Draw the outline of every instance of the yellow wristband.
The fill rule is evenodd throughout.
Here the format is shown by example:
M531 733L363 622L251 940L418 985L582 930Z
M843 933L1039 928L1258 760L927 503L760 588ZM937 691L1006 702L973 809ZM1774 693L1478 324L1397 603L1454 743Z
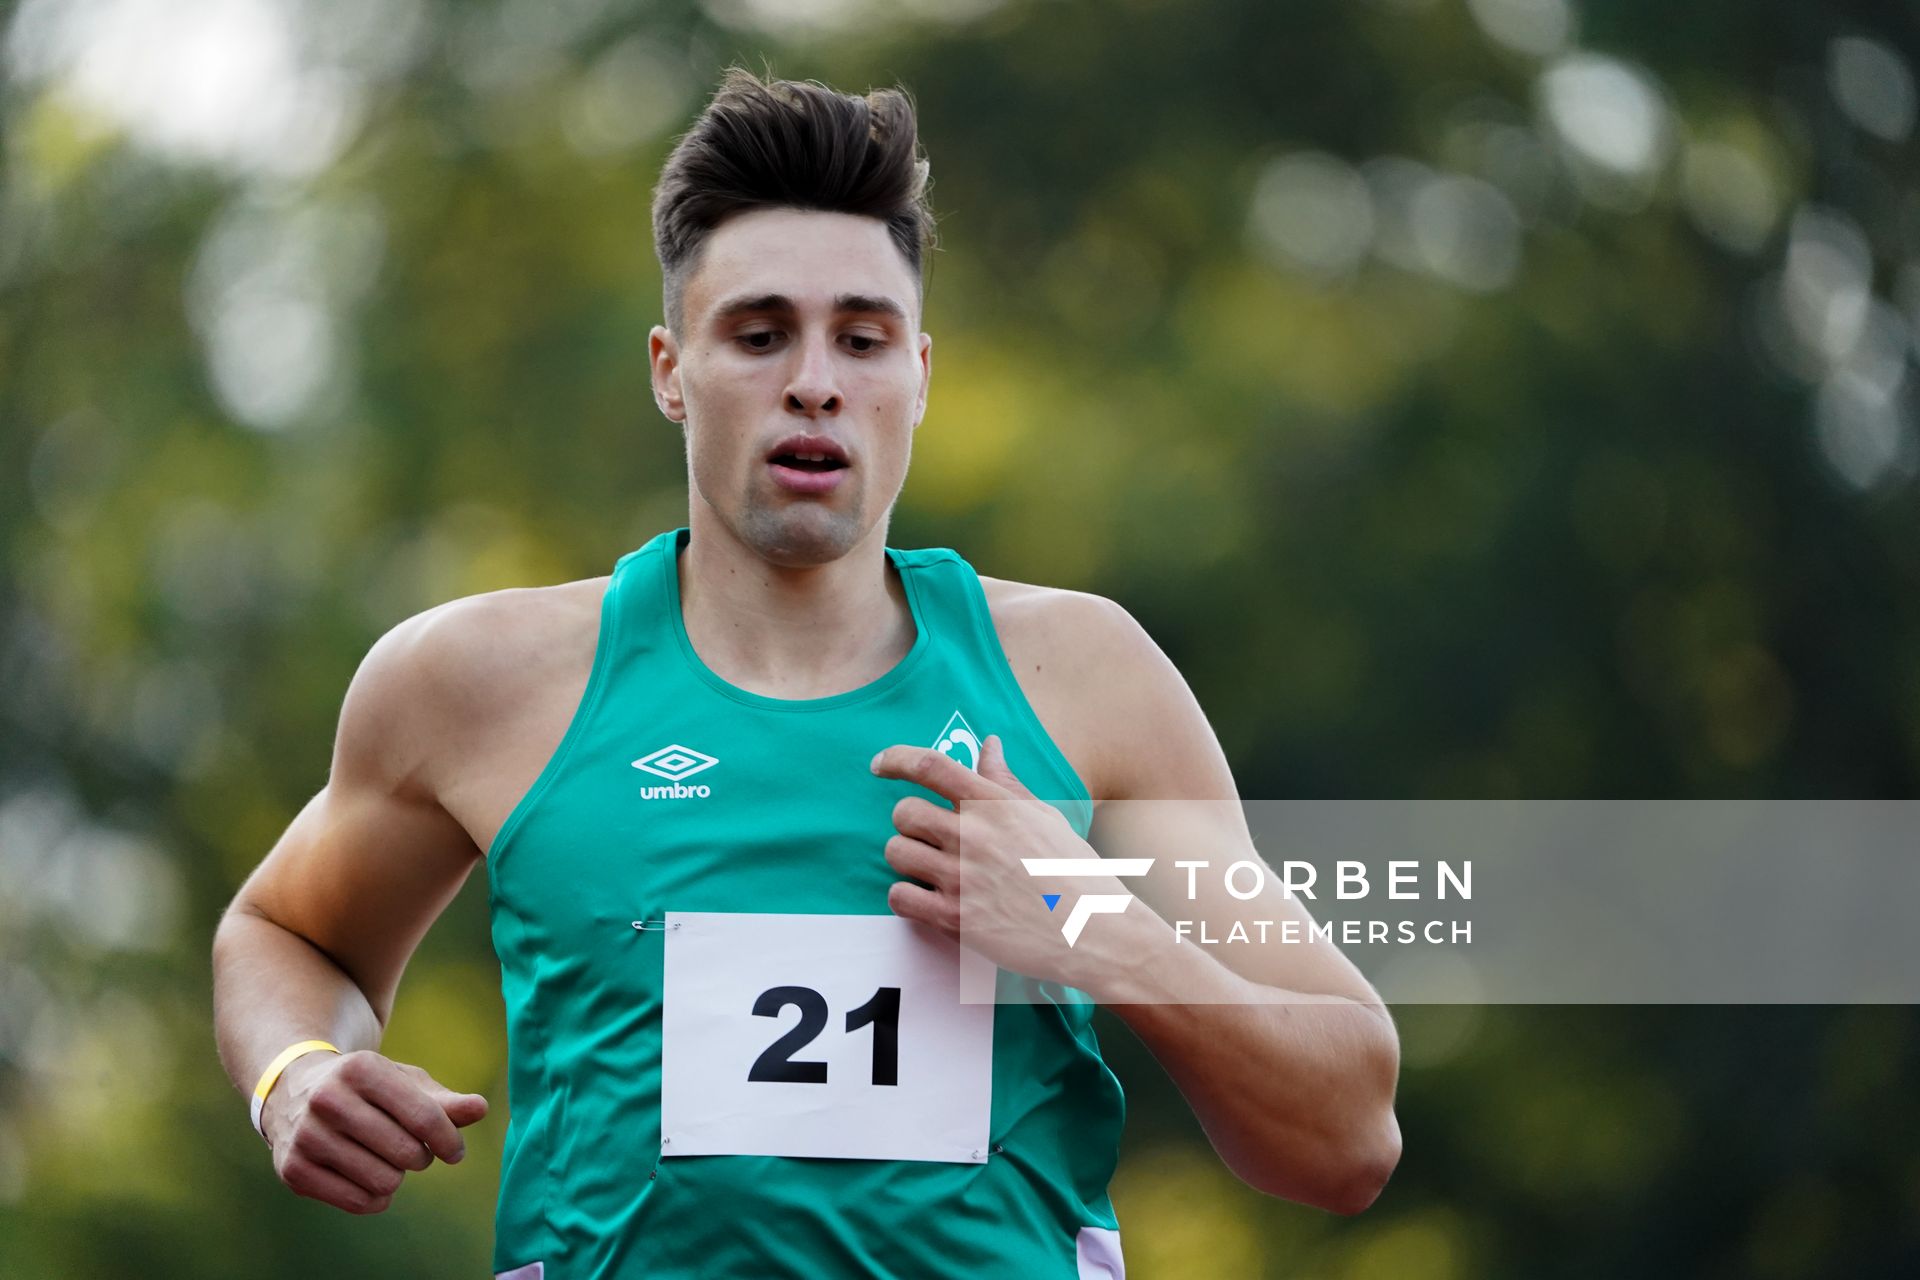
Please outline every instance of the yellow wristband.
M268 1095L288 1065L298 1057L313 1051L326 1051L338 1054L342 1052L328 1042L316 1039L298 1042L288 1047L275 1057L262 1074L255 1087L250 1106L250 1114L253 1127L263 1140L267 1141L262 1124L263 1108Z

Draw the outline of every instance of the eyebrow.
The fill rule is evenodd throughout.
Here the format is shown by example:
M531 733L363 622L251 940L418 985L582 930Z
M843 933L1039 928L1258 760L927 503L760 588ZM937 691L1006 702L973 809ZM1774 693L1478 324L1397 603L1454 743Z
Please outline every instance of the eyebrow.
M743 314L764 313L780 313L791 314L797 310L791 298L775 293L756 296L743 296L725 301L714 310L715 319L723 321ZM908 317L902 305L892 298L884 295L840 294L833 301L832 309L837 313L883 314L905 321Z

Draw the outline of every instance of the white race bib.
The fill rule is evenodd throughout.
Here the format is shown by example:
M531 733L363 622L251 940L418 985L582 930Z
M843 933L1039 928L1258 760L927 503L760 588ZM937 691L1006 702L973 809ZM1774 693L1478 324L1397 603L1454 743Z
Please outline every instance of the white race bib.
M744 1154L979 1163L988 1158L994 1005L960 1002L963 969L971 990L994 985L994 965L936 930L895 916L666 912L661 1123L663 1156Z

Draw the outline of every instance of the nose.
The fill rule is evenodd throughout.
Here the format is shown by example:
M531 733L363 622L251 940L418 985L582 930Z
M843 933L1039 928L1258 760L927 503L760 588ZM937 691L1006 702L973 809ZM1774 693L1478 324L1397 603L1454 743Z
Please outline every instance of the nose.
M840 410L843 400L838 390L829 338L821 335L813 335L795 345L796 357L784 394L786 408L791 412L810 417L835 414Z

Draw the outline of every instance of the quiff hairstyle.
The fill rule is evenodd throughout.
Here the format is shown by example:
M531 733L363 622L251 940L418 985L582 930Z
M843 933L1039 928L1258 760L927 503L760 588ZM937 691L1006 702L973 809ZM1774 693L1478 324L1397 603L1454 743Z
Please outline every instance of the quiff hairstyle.
M862 97L841 93L815 81L764 80L747 69L730 66L709 105L671 151L654 192L651 215L656 254L660 262L667 327L678 335L683 330L683 290L712 231L731 216L762 207L790 207L867 215L882 220L912 270L923 301L923 262L935 246L934 215L928 202L929 163L919 148L915 107L904 89L877 89Z

